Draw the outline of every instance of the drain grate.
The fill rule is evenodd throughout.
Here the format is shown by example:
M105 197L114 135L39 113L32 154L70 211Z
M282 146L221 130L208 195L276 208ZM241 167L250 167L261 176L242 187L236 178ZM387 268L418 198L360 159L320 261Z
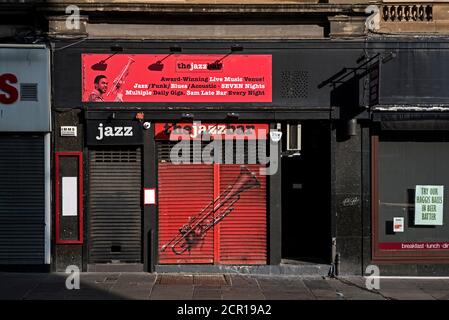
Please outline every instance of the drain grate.
M165 274L163 275L158 275L158 278L156 282L158 284L189 284L189 285L193 284L193 276L191 275L170 274Z
M194 278L194 284L196 285L209 286L220 286L229 285L229 284L225 276L226 275L195 275Z
M226 275L193 275L171 274L163 274L158 276L155 284L170 285L179 285L183 284L188 285L213 286L214 287L225 286L230 285L230 281Z

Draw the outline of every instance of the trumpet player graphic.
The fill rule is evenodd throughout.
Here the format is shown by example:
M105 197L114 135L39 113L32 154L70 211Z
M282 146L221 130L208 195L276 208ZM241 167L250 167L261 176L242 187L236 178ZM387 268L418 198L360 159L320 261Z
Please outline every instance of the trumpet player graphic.
M103 94L105 94L107 90L108 86L108 80L106 76L104 75L99 75L95 77L94 82L94 90L90 93L89 97L89 101L92 102L104 102Z
M112 85L109 90L106 94L107 97L111 96L113 97L115 102L123 102L123 87L125 83L126 79L129 74L129 71L130 67L135 61L132 57L128 56L128 61L127 63L116 77L113 82Z
M93 81L93 90L89 93L88 98L88 102L123 102L124 91L124 87L125 83L130 71L130 66L136 61L128 55L128 60L126 64L121 68L119 72L115 69L115 65L112 66L117 74L112 83L108 79L108 77L111 77L111 74L102 72L102 74L97 74ZM103 64L105 67L106 65L104 62Z

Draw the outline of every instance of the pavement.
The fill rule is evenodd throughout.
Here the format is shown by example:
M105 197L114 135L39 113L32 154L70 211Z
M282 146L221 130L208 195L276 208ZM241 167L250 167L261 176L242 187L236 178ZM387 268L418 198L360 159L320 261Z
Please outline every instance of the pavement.
M368 290L365 285L366 279L362 277L341 277L335 278L312 276L262 276L234 274L178 274L122 273L80 273L79 289L68 290L66 286L68 274L62 273L0 273L0 300L121 300L125 299L142 300L449 300L449 279L380 279L380 290ZM69 281L72 286L76 285L76 281Z

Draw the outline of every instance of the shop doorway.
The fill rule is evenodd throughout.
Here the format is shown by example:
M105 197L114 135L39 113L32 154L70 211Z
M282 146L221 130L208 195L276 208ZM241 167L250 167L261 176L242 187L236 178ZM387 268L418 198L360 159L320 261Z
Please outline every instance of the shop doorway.
M104 149L90 150L89 157L89 251L89 264L130 263L143 266L142 261L142 223L141 184L142 177L141 152L140 148L114 148L109 150Z
M331 185L330 122L320 121L306 121L301 123L299 134L294 137L300 139L297 150L284 150L281 158L282 164L282 258L284 263L299 263L303 262L318 263L329 263L331 258L331 207L330 203Z

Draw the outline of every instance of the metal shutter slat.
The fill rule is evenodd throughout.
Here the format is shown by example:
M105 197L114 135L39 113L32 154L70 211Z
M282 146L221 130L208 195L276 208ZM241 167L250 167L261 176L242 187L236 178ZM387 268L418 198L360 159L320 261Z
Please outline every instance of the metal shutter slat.
M5 136L0 138L0 264L44 264L45 239L45 180L44 157L44 137L30 136Z
M234 205L234 210L220 222L220 264L267 264L267 235L266 196L266 177L259 174L260 165L245 165L249 170L255 174L261 185L259 188L250 189L245 191L240 194L240 198ZM233 184L240 173L240 165L220 165L220 189L223 191L228 185Z

